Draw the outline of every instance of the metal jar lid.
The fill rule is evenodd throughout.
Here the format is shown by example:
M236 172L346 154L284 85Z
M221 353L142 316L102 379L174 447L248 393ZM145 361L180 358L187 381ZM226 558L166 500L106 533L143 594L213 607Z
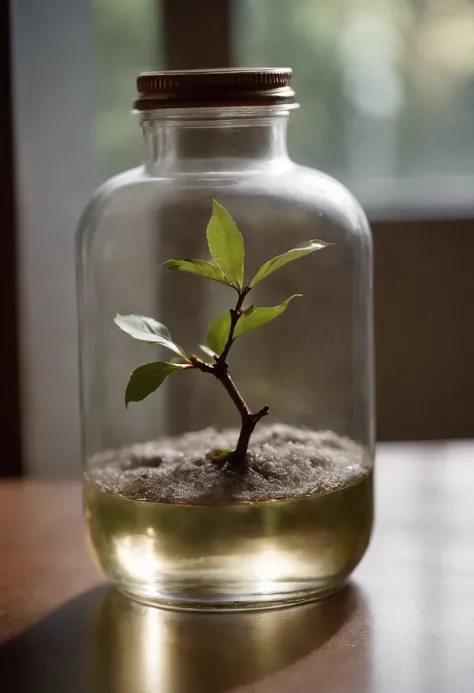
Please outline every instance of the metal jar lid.
M291 86L292 72L291 68L226 68L222 69L167 71L142 73L137 79L138 98L134 103L135 109L141 111L165 108L173 108L225 106L263 106L295 104L295 94Z

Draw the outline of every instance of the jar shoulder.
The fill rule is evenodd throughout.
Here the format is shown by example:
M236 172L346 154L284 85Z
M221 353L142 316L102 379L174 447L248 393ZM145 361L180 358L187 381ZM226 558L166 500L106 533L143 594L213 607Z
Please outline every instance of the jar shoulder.
M246 215L246 210L256 215L260 204L261 210L273 207L280 214L293 219L295 225L317 219L326 226L337 228L339 234L360 236L370 242L370 228L362 207L348 189L334 178L320 171L291 162L278 170L269 169L267 175L233 175L213 177L202 176L160 176L159 168L153 176L147 173L143 167L137 167L113 177L100 186L85 209L78 226L77 243L81 242L104 222L108 228L121 221L133 219L137 224L151 215L156 215L161 207L173 208L178 211L198 202L208 206L212 199L219 199L237 217Z
M129 191L142 182L145 178L143 167L136 167L136 168L125 171L106 180L97 188L85 207L78 222L77 233L79 235L89 226L93 218L98 216L112 204Z
M135 219L139 223L139 217L152 207L157 194L157 182L146 175L145 168L142 166L131 169L112 177L99 186L83 210L76 229L76 252L80 253L82 248L88 244L101 230L108 233L112 232L114 227L126 223L130 225Z
M363 236L371 237L370 227L365 213L360 203L346 186L330 175L318 170L297 164L293 164L287 175L289 187L293 192L292 197L311 212L326 219L329 223L334 224L348 232Z

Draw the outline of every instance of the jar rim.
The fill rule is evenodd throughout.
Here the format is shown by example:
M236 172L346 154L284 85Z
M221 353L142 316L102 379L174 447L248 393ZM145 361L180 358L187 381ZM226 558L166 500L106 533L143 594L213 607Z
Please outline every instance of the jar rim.
M145 110L135 109L131 112L139 116L140 123L151 121L161 121L178 126L182 124L189 126L194 123L197 127L203 127L207 123L211 128L219 123L223 125L228 124L235 120L241 120L243 127L246 123L249 125L257 123L266 124L273 122L275 118L288 117L291 111L300 108L297 102L290 104L264 106L227 105L223 106L207 105L200 106L192 105L179 107L171 106L157 108L149 107Z

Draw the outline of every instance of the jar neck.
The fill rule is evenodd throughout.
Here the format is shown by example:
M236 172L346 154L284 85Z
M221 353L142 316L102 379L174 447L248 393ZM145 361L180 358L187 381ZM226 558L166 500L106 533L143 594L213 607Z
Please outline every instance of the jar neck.
M224 109L210 108L201 108L154 111L141 115L145 145L145 165L148 173L161 175L170 171L187 173L218 172L232 172L258 170L263 168L283 166L289 162L286 141L286 135L289 112L287 107L241 107Z

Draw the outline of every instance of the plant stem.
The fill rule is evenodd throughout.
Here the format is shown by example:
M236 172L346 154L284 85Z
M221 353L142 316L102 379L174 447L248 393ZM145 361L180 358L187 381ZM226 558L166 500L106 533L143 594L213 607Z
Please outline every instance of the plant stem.
M223 370L223 372L219 374L214 371L214 373L226 390L239 411L243 422L252 413L233 381L227 369Z
M231 324L227 341L225 346L221 354L217 360L218 362L225 363L229 352L234 340L234 333L238 320L242 313L242 307L245 297L250 292L250 287L245 287L240 294L235 308L230 310L231 320Z
M257 412L253 414L237 388L229 373L227 357L234 340L234 333L238 320L242 314L243 302L251 287L245 287L239 296L236 307L230 310L231 318L231 324L227 341L221 355L215 357L216 363L212 365L207 364L195 356L191 356L191 364L203 372L212 374L220 381L233 401L241 416L241 429L235 450L228 454L224 461L241 466L245 466L248 447L251 435L260 419L268 414L269 407L265 406Z
M241 464L245 464L246 456L249 444L250 438L256 426L260 419L268 414L269 408L267 405L254 414L251 414L242 419L242 424L237 445L234 451L227 456L227 462Z

